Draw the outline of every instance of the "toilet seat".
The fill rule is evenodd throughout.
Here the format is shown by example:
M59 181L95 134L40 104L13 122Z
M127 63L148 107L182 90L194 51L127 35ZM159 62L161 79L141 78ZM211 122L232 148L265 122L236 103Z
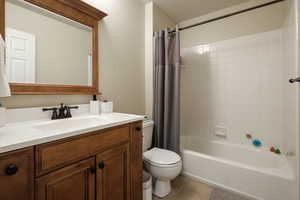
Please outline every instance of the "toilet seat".
M161 165L154 162L150 162L146 160L143 162L148 163L153 166L161 168L174 168L181 167L182 164L180 160L178 163L166 165Z
M176 167L180 165L181 165L181 160L180 156L176 153L168 150L158 148L154 148L148 151L143 154L144 160L146 162L152 165L159 167L170 167L168 168Z

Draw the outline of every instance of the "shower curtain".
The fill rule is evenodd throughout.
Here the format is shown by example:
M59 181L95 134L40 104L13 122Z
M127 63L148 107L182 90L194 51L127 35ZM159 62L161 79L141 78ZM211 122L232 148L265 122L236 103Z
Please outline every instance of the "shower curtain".
M154 33L154 100L153 105L154 133L154 146L174 151L180 154L180 44L179 29L177 26L176 31L170 32L166 30Z

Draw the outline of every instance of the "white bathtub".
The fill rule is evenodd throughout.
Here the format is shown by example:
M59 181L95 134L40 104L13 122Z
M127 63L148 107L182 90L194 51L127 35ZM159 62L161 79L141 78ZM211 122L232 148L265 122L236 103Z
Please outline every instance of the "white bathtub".
M272 200L294 200L294 176L292 171L285 156L272 153L265 150L257 149L251 146L244 145L230 144L218 141L202 140L197 139L197 145L192 145L191 143L185 144L185 148L182 153L184 168L184 174L193 178L230 190L246 195L255 199Z

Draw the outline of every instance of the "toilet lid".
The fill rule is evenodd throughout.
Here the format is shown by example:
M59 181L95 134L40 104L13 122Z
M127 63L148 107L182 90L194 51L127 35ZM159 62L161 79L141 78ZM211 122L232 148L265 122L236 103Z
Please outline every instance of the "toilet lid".
M181 160L180 156L176 153L168 150L158 148L154 148L148 151L143 154L145 160L147 161L161 165L168 165L175 164L181 161Z

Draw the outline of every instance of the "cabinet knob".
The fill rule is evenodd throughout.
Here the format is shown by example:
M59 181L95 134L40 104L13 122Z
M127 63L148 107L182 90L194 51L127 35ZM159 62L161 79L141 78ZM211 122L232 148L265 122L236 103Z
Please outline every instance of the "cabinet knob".
M100 169L104 169L105 167L104 161L101 161L98 165L98 166Z
M18 169L17 165L13 164L10 164L5 170L6 175L11 176L17 173Z
M90 173L95 174L96 172L96 171L95 167L91 167L90 169Z
M136 127L135 130L137 131L141 131L143 129L140 127Z

